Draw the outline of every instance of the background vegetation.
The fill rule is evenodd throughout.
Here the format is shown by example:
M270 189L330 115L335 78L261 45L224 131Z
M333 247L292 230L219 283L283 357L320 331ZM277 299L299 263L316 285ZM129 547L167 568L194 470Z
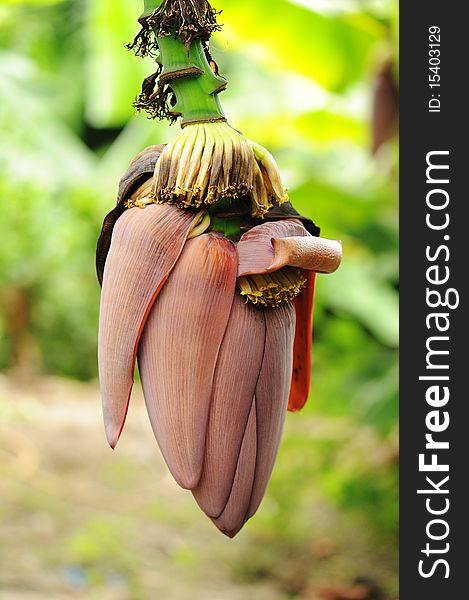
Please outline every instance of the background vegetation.
M398 259L396 139L391 139L373 155L372 105L383 66L390 63L397 79L397 0L218 0L225 26L213 41L212 52L230 85L221 98L231 123L275 154L296 208L316 221L325 237L343 239L345 260L338 274L319 278L315 322L313 383L310 401L302 414L288 416L286 434L269 492L261 511L234 543L221 538L182 492L168 480L136 398L129 434L116 456L108 454L102 432L96 383L96 338L99 292L94 271L94 250L102 219L114 204L117 182L132 157L147 145L169 140L176 130L133 113L132 102L144 77L152 72L151 59L137 59L123 48L136 32L141 0L2 0L0 8L0 370L0 481L0 598L224 598L396 599Z

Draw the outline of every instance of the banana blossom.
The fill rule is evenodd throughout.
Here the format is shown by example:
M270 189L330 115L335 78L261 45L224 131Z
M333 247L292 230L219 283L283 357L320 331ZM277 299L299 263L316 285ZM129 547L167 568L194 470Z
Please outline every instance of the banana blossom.
M316 272L332 273L341 261L341 244L317 237L320 231L292 208L272 155L228 124L218 97L228 82L220 76L207 46L211 33L217 29L216 12L207 1L145 0L140 32L130 46L139 55L158 53L157 72L145 80L135 106L154 116L173 121L181 117L181 131L169 145L149 147L134 159L120 185L118 204L105 220L97 251L98 278L102 284L98 352L99 372L106 436L114 449L124 428L137 361L151 425L165 461L178 484L191 491L200 506L221 532L232 538L256 512L265 493L279 448L287 408L298 411L305 403L309 392L312 333L312 309Z
M222 532L232 538L257 510L266 491L280 443L287 407L296 411L304 405L309 389L311 346L311 316L316 272L333 272L341 260L341 244L310 235L300 220L293 217L252 226L235 243L217 231L205 232L211 220L207 212L145 201L145 192L152 188L150 178L133 195L127 196L127 207L115 222L103 266L99 334L99 372L106 434L112 449L116 446L125 423L134 377L134 366L138 363L145 400L153 431L170 471L180 486L191 491L200 506Z

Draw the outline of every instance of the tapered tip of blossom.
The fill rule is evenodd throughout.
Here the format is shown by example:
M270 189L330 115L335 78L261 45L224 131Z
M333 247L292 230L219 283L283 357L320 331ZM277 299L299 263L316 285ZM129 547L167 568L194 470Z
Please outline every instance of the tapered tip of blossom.
M242 530L244 523L242 525L234 530L229 531L221 527L217 527L222 534L231 539L234 539L238 533Z
M119 441L121 434L122 430L118 431L117 432L115 428L109 426L105 426L105 432L108 443L113 451L116 447Z
M254 217L263 217L274 204L281 204L287 201L288 197L283 187L278 169L272 157L223 121L190 124L184 127L177 137L165 147L155 167L152 189L152 198L155 203L168 203L183 208L213 204L222 198L249 198L251 202L251 212Z
M100 310L98 344L98 355L99 377L106 435L110 445L115 448L125 422L134 379L134 369L138 344L150 310L158 294L180 255L189 234L200 223L200 216L188 211L181 211L168 205L162 206L151 205L144 210L134 209L125 211L115 225L104 271Z

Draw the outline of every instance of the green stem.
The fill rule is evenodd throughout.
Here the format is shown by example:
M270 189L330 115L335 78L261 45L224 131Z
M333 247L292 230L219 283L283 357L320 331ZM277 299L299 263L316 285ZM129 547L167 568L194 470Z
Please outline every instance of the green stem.
M219 218L215 216L211 216L211 222L210 226L209 231L214 231L222 233L226 238L236 242L240 239L242 233L241 230L241 225L242 219L235 217L223 218Z
M163 0L144 0L144 10L139 19L143 19L148 16L155 10L160 6Z
M217 94L226 88L227 83L225 79L214 73L208 61L201 40L193 40L188 50L181 37L176 38L169 36L159 36L157 40L160 51L160 61L163 66L163 71L160 77L160 82L169 83L175 94L177 101L171 111L183 117L182 125L189 122L213 121L226 119Z
M186 4L173 0L144 0L144 10L139 19L142 28L133 43L128 45L140 56L144 56L158 46L159 52L158 61L163 69L156 83L158 87L154 90L155 78L149 82L145 80L141 95L135 105L159 116L163 115L170 118L182 116L182 125L197 122L226 120L219 100L218 95L227 86L227 81L214 72L207 58L206 44L212 32L219 28L216 22L216 14L207 0L192 0ZM176 101L174 106L168 107L168 94L173 91ZM156 43L151 40L151 31L156 39Z

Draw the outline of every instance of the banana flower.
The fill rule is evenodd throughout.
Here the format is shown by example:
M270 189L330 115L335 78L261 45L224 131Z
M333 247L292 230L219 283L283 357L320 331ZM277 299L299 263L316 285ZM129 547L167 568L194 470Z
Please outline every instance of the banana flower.
M150 423L170 472L181 487L191 491L200 507L222 532L232 538L258 509L266 490L278 451L287 408L298 411L307 400L310 375L312 310L316 272L332 273L341 261L341 244L318 237L319 231L314 224L298 215L289 202L272 155L228 125L225 118L218 113L187 119L181 132L170 145L149 147L135 158L121 181L117 206L105 220L97 251L98 278L102 284L98 352L99 372L106 436L112 448L116 446L125 423L137 361ZM157 47L171 57L170 81L186 116L189 104L181 83L185 78L218 77L200 53L191 54L199 41L192 27L189 42L176 27L174 1L168 0L144 17L144 33L138 43L139 52L149 39L148 22L157 31ZM177 61L199 60L199 72L183 66L175 77ZM164 24L174 35L162 35ZM190 6L210 6L199 0ZM160 17L170 14L169 26Z

